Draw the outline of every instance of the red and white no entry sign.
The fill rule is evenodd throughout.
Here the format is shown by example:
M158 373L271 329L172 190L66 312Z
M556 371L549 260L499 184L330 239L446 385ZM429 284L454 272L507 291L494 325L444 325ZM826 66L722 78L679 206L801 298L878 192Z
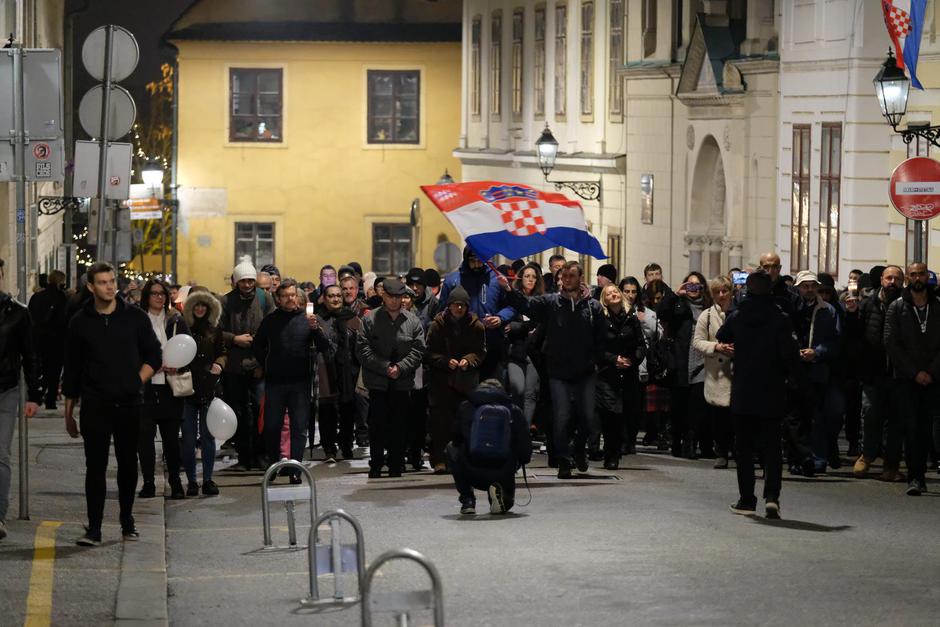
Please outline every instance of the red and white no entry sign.
M889 197L896 210L907 218L915 220L928 220L940 215L940 162L926 157L914 157L906 160L896 167L890 179Z

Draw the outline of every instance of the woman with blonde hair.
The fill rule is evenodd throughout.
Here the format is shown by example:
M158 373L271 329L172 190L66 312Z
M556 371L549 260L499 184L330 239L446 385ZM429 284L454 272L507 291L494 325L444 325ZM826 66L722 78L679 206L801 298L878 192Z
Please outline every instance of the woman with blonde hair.
M596 385L596 410L600 417L604 443L604 468L610 470L619 468L624 431L634 433L632 423L638 419L632 401L639 393L639 366L646 355L646 343L642 326L633 307L625 299L618 286L611 284L604 287L600 295L603 308L608 322L602 355L598 365L598 373Z
M711 421L717 459L714 468L727 468L729 453L732 449L732 429L730 413L730 402L732 371L733 345L719 342L716 337L718 331L724 323L727 312L731 304L733 296L732 282L725 276L719 276L709 281L708 286L714 304L703 312L698 318L694 332L692 344L692 350L698 353L704 361L704 397Z

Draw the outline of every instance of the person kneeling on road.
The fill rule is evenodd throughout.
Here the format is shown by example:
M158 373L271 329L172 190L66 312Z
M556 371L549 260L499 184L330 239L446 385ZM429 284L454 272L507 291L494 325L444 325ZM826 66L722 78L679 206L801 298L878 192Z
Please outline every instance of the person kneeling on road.
M495 379L487 379L474 389L458 409L454 424L453 440L447 445L447 456L459 497L461 514L472 515L476 513L474 489L487 490L492 514L508 513L514 503L515 475L518 468L530 462L532 449L527 424L520 409L513 404L500 382Z

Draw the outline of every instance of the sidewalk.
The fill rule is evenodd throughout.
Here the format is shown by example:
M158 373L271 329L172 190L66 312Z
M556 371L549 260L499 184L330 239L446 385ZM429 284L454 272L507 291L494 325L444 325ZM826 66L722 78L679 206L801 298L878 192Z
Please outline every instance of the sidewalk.
M84 492L84 457L81 439L70 439L66 433L60 411L43 411L30 421L29 520L19 520L17 434L13 443L13 479L7 524L9 536L0 543L0 563L4 584L0 589L0 614L3 624L106 624L167 625L164 498L135 501L134 513L141 538L138 542L122 542L120 531L115 477L116 464L112 455L109 467L102 545L96 549L75 546L75 540L82 535L86 518ZM163 491L163 477L157 477L158 495Z

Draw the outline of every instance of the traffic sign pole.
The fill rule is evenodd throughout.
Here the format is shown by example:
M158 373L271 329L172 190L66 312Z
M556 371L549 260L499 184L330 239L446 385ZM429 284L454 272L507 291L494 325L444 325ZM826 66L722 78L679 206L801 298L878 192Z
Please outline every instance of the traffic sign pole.
M112 63L111 56L113 33L113 25L106 25L105 32L102 105L99 140L100 144L99 153L98 190L97 257L102 262L105 248L105 228L107 213L107 158L110 118L111 67ZM116 247L112 241L112 256L114 256Z

